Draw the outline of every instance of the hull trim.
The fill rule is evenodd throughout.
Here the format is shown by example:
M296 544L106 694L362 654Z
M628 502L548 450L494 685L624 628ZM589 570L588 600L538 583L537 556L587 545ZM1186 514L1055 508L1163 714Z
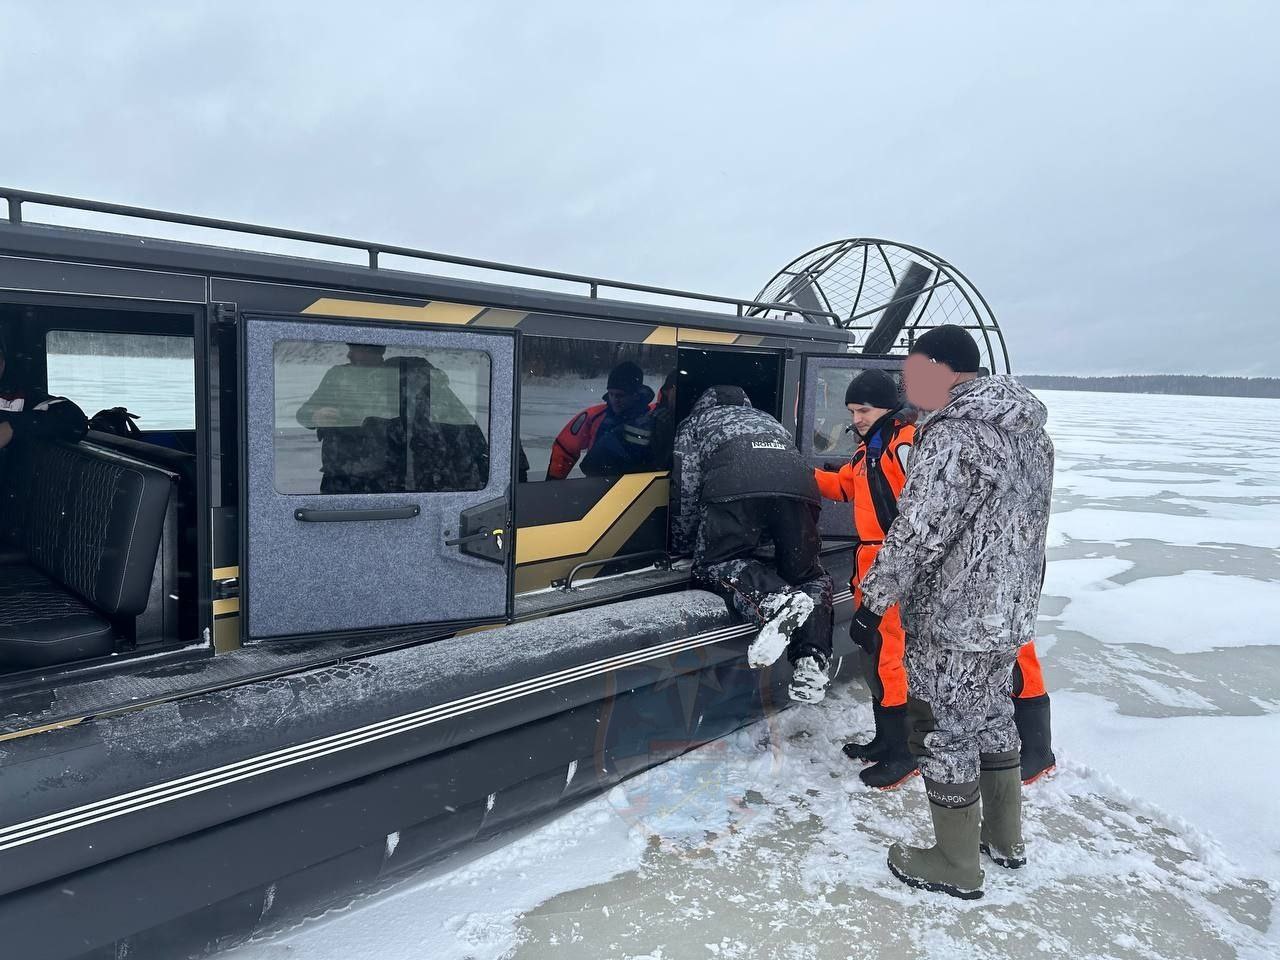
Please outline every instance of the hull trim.
M0 829L0 852L242 781L361 746L553 688L667 656L750 635L754 630L748 623L720 629L548 674L358 728L95 802Z

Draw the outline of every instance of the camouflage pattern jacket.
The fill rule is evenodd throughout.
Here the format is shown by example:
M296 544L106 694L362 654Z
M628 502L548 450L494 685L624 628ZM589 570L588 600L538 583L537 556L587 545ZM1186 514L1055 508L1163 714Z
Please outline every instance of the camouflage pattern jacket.
M678 429L674 442L671 516L673 548L677 554L692 554L697 541L703 484L708 463L714 453L728 441L741 437L753 437L780 441L788 447L794 446L788 430L769 414L753 408L743 389L733 386L719 386L704 391Z
M1053 446L1044 428L1047 417L1045 406L1012 377L988 376L957 385L948 404L932 416L919 431L897 517L874 564L862 582L863 603L878 614L894 603L901 603L908 645L979 651L1013 650L1032 639L1037 617L1053 479Z

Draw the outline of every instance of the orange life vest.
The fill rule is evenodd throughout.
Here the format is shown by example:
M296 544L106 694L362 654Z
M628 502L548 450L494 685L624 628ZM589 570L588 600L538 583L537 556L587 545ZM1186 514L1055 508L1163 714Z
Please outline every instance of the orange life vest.
M828 499L852 503L854 524L859 539L864 543L875 544L883 541L889 526L897 515L897 501L906 482L906 466L903 461L903 448L914 444L916 426L895 421L888 440L878 456L869 456L867 442L861 443L851 460L837 471L816 470L815 474L821 494Z

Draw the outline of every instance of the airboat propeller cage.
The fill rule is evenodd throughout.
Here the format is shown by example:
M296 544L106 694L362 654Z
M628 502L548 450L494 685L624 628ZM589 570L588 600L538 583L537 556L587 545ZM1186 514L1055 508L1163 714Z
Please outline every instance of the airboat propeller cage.
M755 299L757 303L792 304L807 323L834 324L858 334L856 350L869 355L902 355L929 328L953 323L967 329L978 343L986 370L1008 374L1010 367L1004 336L987 301L967 277L944 259L919 247L879 239L851 238L834 241L800 255L776 274ZM774 307L752 309L751 316L778 317L785 312Z

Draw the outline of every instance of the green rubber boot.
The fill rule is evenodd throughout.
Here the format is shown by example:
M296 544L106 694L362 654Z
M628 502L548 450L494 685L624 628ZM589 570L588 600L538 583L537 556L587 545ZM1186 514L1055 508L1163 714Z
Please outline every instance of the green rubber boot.
M980 787L983 815L981 833L981 850L997 864L1008 869L1019 869L1027 863L1021 829L1021 779L1019 750L1002 753L981 755Z
M907 885L968 900L982 898L984 875L980 867L981 813L979 803L979 783L949 784L935 782L925 778L936 839L934 847L922 848L894 843L889 850L888 863L891 872Z

